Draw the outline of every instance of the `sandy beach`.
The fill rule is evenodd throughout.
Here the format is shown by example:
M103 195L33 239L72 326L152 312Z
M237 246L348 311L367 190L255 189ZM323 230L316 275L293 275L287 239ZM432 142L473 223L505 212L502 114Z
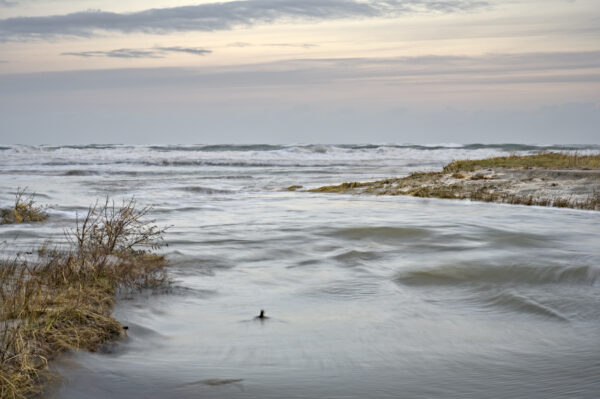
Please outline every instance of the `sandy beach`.
M467 199L479 201L572 208L594 210L600 210L600 169L584 167L563 168L529 167L487 167L474 164L467 166L449 164L440 172L418 172L405 177L388 179L370 182L357 182L316 188L308 191L317 192L344 193L378 195L406 195L410 196L455 199Z

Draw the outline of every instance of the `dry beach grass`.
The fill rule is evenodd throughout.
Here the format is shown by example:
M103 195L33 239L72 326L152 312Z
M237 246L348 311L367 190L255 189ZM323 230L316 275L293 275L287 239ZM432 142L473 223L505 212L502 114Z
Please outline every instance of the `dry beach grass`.
M18 188L15 197L15 203L13 207L8 209L0 209L0 224L12 224L16 223L39 222L47 220L48 216L43 207L36 204L34 197L36 195L27 193L26 189Z
M74 349L96 350L103 344L124 334L121 324L110 315L117 291L164 286L168 281L165 269L167 262L163 257L153 253L162 243L163 229L146 220L148 208L136 209L135 200L124 201L119 207L107 199L104 203L93 205L82 220L78 220L74 229L67 233L70 245L66 248L41 247L35 260L7 259L0 261L0 398L24 398L38 392L49 377L47 370L48 360L67 350Z
M443 172L457 172L464 171L471 172L476 170L494 168L535 168L558 169L594 169L600 168L600 155L582 155L575 153L563 153L544 152L536 154L523 156L514 155L490 158L479 160L460 160L452 162L444 167Z
M441 172L418 172L402 178L394 178L371 182L353 182L313 189L308 191L319 193L345 193L387 195L402 195L451 199L467 199L477 201L530 205L562 207L593 210L600 210L600 155L587 155L552 153L541 153L532 155L520 156L516 155L478 160L455 161L445 166Z

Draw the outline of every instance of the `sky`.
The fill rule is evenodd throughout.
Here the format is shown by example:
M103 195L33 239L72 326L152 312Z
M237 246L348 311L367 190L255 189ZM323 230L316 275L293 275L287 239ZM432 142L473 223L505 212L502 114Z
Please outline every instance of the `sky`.
M600 2L596 0L247 0L216 2L209 0L0 0L0 144L79 144L102 143L145 144L282 143L471 143L600 144Z

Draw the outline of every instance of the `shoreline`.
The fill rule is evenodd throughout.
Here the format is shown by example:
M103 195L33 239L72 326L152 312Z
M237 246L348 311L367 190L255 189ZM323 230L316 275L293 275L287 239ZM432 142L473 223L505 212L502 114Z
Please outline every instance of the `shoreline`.
M53 248L45 245L38 249L34 259L0 259L0 398L13 399L31 397L41 394L53 377L48 368L49 361L69 350L99 351L104 345L126 336L127 328L114 318L112 311L118 293L168 287L170 281L166 271L167 259L154 251L162 245L165 228L156 227L151 220L145 220L149 208L136 208L135 200L124 201L120 206L106 199L104 203L92 205L83 219L77 219L74 228L66 232L68 245L61 248ZM46 221L47 215L31 200L23 204L18 193L15 208L4 210L4 223L29 223Z
M405 177L368 182L350 182L311 189L305 191L315 193L341 193L363 195L402 195L426 198L463 199L486 202L557 207L600 211L600 155L585 156L551 153L543 153L534 155L502 157L471 161L455 161L447 165L439 172L417 172Z

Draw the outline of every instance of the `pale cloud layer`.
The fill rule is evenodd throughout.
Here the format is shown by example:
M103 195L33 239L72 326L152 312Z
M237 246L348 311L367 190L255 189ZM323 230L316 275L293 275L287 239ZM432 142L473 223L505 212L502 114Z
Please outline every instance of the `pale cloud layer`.
M213 51L201 48L192 48L176 46L177 47L156 47L145 49L131 49L125 48L106 51L94 51L72 52L65 52L60 54L64 56L74 56L87 58L90 57L100 57L123 58L165 58L170 53L183 53L203 56L211 53Z
M396 17L403 14L421 12L450 13L469 10L487 5L486 1L466 0L440 0L436 1L416 0L390 0L371 2L348 0L250 0L145 10L131 13L117 13L98 10L85 11L67 14L35 17L15 17L0 20L0 40L48 39L58 36L74 36L89 37L100 31L109 31L125 33L139 32L164 34L173 32L190 31L210 31L227 30L242 26L247 27L260 24L267 24L284 20L306 20L315 21L341 19L385 17Z
M211 0L52 0L0 0L0 95L0 143L99 142L147 143L292 142L467 142L600 143L600 11L595 0L545 0L516 0L508 2L499 0L256 0L215 2Z
M358 82L369 85L376 81L381 85L443 86L468 87L483 83L488 85L531 84L555 84L567 82L577 82L593 84L600 82L600 51L585 52L522 53L518 54L488 54L480 56L445 56L429 55L412 57L295 59L259 64L249 64L225 67L117 69L0 75L0 92L6 94L10 93L89 90L102 90L112 87L123 89L129 88L175 86L204 88L255 87L265 89L270 86L290 87L292 93L296 93L306 85L313 87ZM104 52L98 51L64 54L88 57L96 56L121 57L141 57L154 56L170 52L189 52L200 55L210 52L202 48L155 47L148 49L121 49ZM377 97L379 92L373 92L373 98Z
M571 103L562 105L518 110L512 109L476 111L449 109L434 109L423 111L403 108L375 110L357 107L325 108L308 104L292 106L281 105L264 110L240 108L236 106L195 110L158 108L139 106L124 109L122 105L73 104L67 108L54 104L37 110L35 119L25 110L13 107L0 111L3 122L3 144L79 144L102 143L161 144L187 143L195 144L250 143L361 143L377 142L425 144L454 142L463 143L598 144L598 129L600 122L600 111L596 105L587 103Z

